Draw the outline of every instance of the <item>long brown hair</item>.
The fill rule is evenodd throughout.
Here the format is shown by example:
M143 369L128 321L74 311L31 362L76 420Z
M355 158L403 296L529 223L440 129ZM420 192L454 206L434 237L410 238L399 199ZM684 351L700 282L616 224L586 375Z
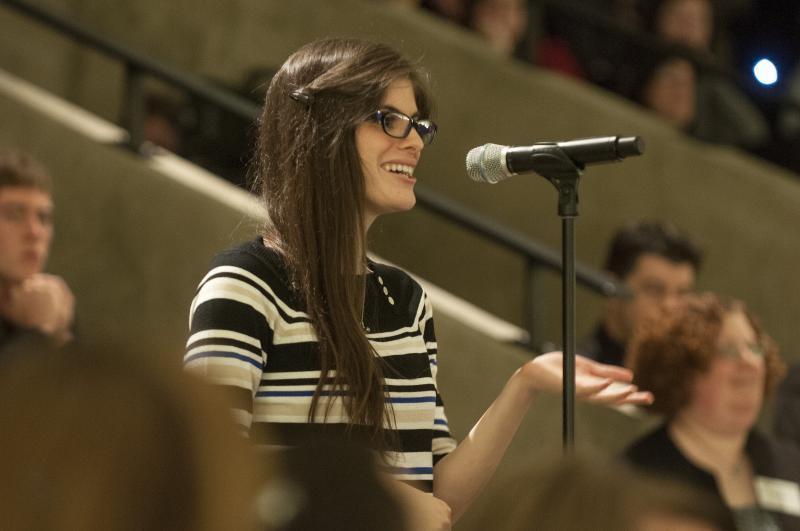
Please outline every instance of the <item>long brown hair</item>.
M430 116L432 104L419 68L389 46L357 40L327 39L305 45L288 58L271 82L260 122L257 162L258 184L266 205L269 218L264 233L266 243L280 251L284 257L293 289L305 304L319 343L321 374L309 411L309 422L314 420L323 388L330 382L334 393L341 392L350 425L369 425L373 445L384 447L387 441L384 424L391 424L391 410L385 399L382 363L365 336L362 322L365 291L364 269L366 265L364 216L365 186L361 163L355 142L355 128L379 108L386 89L397 79L411 79L420 115ZM332 399L325 410L326 419L332 404ZM331 382L330 371L335 371Z

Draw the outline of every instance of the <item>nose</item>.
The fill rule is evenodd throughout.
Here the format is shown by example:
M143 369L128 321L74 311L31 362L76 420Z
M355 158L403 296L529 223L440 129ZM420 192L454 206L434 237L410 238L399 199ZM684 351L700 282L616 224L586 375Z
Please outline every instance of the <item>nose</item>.
M409 134L405 138L401 139L401 144L400 146L402 149L413 150L417 153L421 152L425 145L421 137L416 128L412 128Z
M38 215L34 214L27 217L25 229L26 229L26 233L29 237L37 240L46 237L49 227Z
M662 308L667 312L672 312L676 311L679 307L683 299L682 295L675 293L667 293L663 298L661 302Z

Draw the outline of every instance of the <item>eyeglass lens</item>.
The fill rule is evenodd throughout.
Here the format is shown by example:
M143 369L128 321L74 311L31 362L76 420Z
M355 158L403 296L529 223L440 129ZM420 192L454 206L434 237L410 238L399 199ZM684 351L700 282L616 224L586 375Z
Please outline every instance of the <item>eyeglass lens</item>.
M403 114L395 112L380 112L379 114L383 129L388 135L397 138L406 138L410 132L412 127L415 129L425 144L431 143L435 135L436 127L430 120L415 120Z

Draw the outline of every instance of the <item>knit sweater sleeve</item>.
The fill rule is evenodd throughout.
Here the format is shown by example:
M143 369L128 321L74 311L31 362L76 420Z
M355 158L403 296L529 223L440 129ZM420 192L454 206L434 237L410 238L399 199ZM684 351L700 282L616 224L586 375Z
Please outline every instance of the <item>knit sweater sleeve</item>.
M216 385L222 386L232 402L235 419L246 431L252 424L253 404L267 361L267 354L272 338L273 325L269 316L275 313L269 285L264 277L261 264L245 253L232 251L220 255L200 283L190 310L190 334L187 342L184 363L185 369Z
M421 329L427 348L432 377L436 388L436 406L434 422L434 431L432 443L433 461L434 465L456 447L457 443L450 433L443 400L440 394L437 381L438 363L438 348L435 331L432 306L427 294L423 292L424 304L424 313L420 322Z

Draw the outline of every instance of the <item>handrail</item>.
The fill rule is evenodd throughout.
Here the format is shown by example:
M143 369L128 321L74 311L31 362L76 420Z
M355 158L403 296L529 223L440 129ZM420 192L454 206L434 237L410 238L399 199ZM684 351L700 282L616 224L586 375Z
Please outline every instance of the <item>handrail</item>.
M539 243L519 231L503 226L480 214L472 211L457 203L439 194L432 192L417 184L414 189L418 204L430 210L437 215L458 225L468 227L472 232L498 244L528 259L535 259L539 266L558 272L561 272L562 262L561 253ZM578 282L591 290L608 297L627 297L629 293L626 287L606 274L578 262L576 266L576 277Z
M259 116L259 107L247 99L225 90L219 88L197 76L171 68L143 54L117 44L88 30L73 22L51 13L41 8L19 0L0 0L0 3L5 4L76 41L102 52L107 55L163 81L181 88L242 118L252 120Z
M38 7L19 0L0 0L0 4L4 4L72 39L122 62L126 66L128 107L125 122L134 144L138 149L137 135L141 125L141 116L127 116L142 110L143 95L141 89L142 73L147 74L201 98L218 107L248 121L254 121L260 114L260 108L248 100L217 87L196 75L175 70L152 58L119 45L95 34L75 23L64 19ZM535 241L522 233L503 226L454 202L432 191L417 187L416 194L420 205L437 215L518 254L526 260L525 288L523 295L523 315L527 317L533 315L533 288L530 280L536 266L560 272L562 263L560 253ZM576 264L577 282L584 287L605 296L625 297L629 295L628 289L609 276L586 265ZM537 340L533 333L535 326L529 322L527 328L531 338L529 346L536 346Z

